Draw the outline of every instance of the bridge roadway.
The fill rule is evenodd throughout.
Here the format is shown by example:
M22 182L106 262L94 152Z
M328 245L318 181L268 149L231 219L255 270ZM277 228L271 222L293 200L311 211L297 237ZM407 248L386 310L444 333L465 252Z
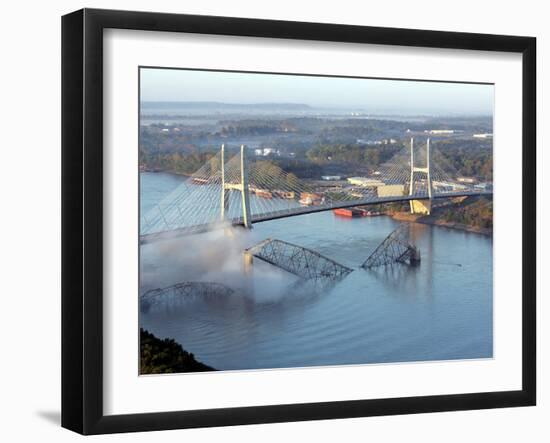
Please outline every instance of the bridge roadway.
M345 201L313 206L305 206L281 210L259 215L252 215L252 223L257 223L290 217L333 210L334 209L380 204L409 201L414 200L428 200L426 193L412 195L365 199L361 200ZM211 223L206 224L191 226L172 230L140 235L140 244L145 244L163 240L175 238L183 236L203 233L213 229L222 227L223 223ZM493 195L493 191L464 191L462 192L456 192L440 194L433 194L432 200L447 198ZM243 225L242 218L236 218L231 221L232 226Z

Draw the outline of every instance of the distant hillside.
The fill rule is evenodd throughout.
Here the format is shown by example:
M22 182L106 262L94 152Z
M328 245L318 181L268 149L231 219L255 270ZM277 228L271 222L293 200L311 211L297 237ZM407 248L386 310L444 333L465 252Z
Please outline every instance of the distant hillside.
M200 101L195 102L179 101L142 101L141 106L142 110L156 110L160 109L173 110L203 110L207 111L220 110L232 111L245 110L278 111L303 111L312 109L309 105L297 103L258 103L246 104Z

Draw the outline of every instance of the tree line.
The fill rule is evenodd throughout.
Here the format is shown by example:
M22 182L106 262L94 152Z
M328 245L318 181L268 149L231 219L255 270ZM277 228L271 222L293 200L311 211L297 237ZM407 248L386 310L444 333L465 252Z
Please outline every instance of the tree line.
M459 223L467 226L479 228L492 229L493 225L493 201L483 197L481 197L472 203L461 206L456 206L444 210L440 217L443 221L450 222Z

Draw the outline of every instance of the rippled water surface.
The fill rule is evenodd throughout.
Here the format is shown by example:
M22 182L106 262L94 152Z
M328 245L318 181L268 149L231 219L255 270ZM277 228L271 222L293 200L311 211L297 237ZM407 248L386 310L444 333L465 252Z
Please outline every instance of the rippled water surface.
M186 237L173 241L141 246L141 292L185 281L206 281L222 283L235 290L230 296L190 296L176 305L157 306L140 314L140 325L160 337L172 337L201 361L218 369L225 370L474 358L490 358L493 352L492 241L490 237L438 227L416 224L409 225L411 238L421 251L422 263L416 268L398 265L369 272L359 267L369 254L399 224L388 217L346 219L324 212L255 224L252 232L237 228ZM294 277L256 259L251 273L244 273L242 250L268 237L280 239L313 249L355 270L330 290L320 291L299 285ZM183 179L174 175L144 173L141 177L141 207L144 212L158 199L176 187Z

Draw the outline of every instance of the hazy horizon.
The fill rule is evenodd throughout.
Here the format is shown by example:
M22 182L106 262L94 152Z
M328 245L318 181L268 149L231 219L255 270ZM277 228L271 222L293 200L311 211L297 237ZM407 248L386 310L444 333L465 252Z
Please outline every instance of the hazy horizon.
M307 110L313 112L317 111L354 112L365 114L376 117L435 117L464 118L492 118L492 112L471 113L471 114L451 112L431 112L427 111L423 112L419 112L392 110L370 110L366 108L343 106L339 107L335 106L312 106L306 103L280 102L258 102L254 103L246 102L241 103L231 102L207 101L198 100L196 101L185 101L177 100L173 101L167 100L141 100L142 110L144 109L144 104L175 105L179 104L186 105L192 105L207 104L234 107L265 107L266 110L268 106L276 107L291 106L299 106L307 108L301 110ZM182 109L180 108L174 107L174 109Z
M262 106L305 105L313 109L331 109L368 112L368 113L420 115L435 114L470 116L493 116L494 85L482 84L438 82L413 80L398 80L340 77L331 77L285 74L272 74L195 70L151 68L140 68L140 100L144 103L150 102L200 104L212 104L242 106Z

